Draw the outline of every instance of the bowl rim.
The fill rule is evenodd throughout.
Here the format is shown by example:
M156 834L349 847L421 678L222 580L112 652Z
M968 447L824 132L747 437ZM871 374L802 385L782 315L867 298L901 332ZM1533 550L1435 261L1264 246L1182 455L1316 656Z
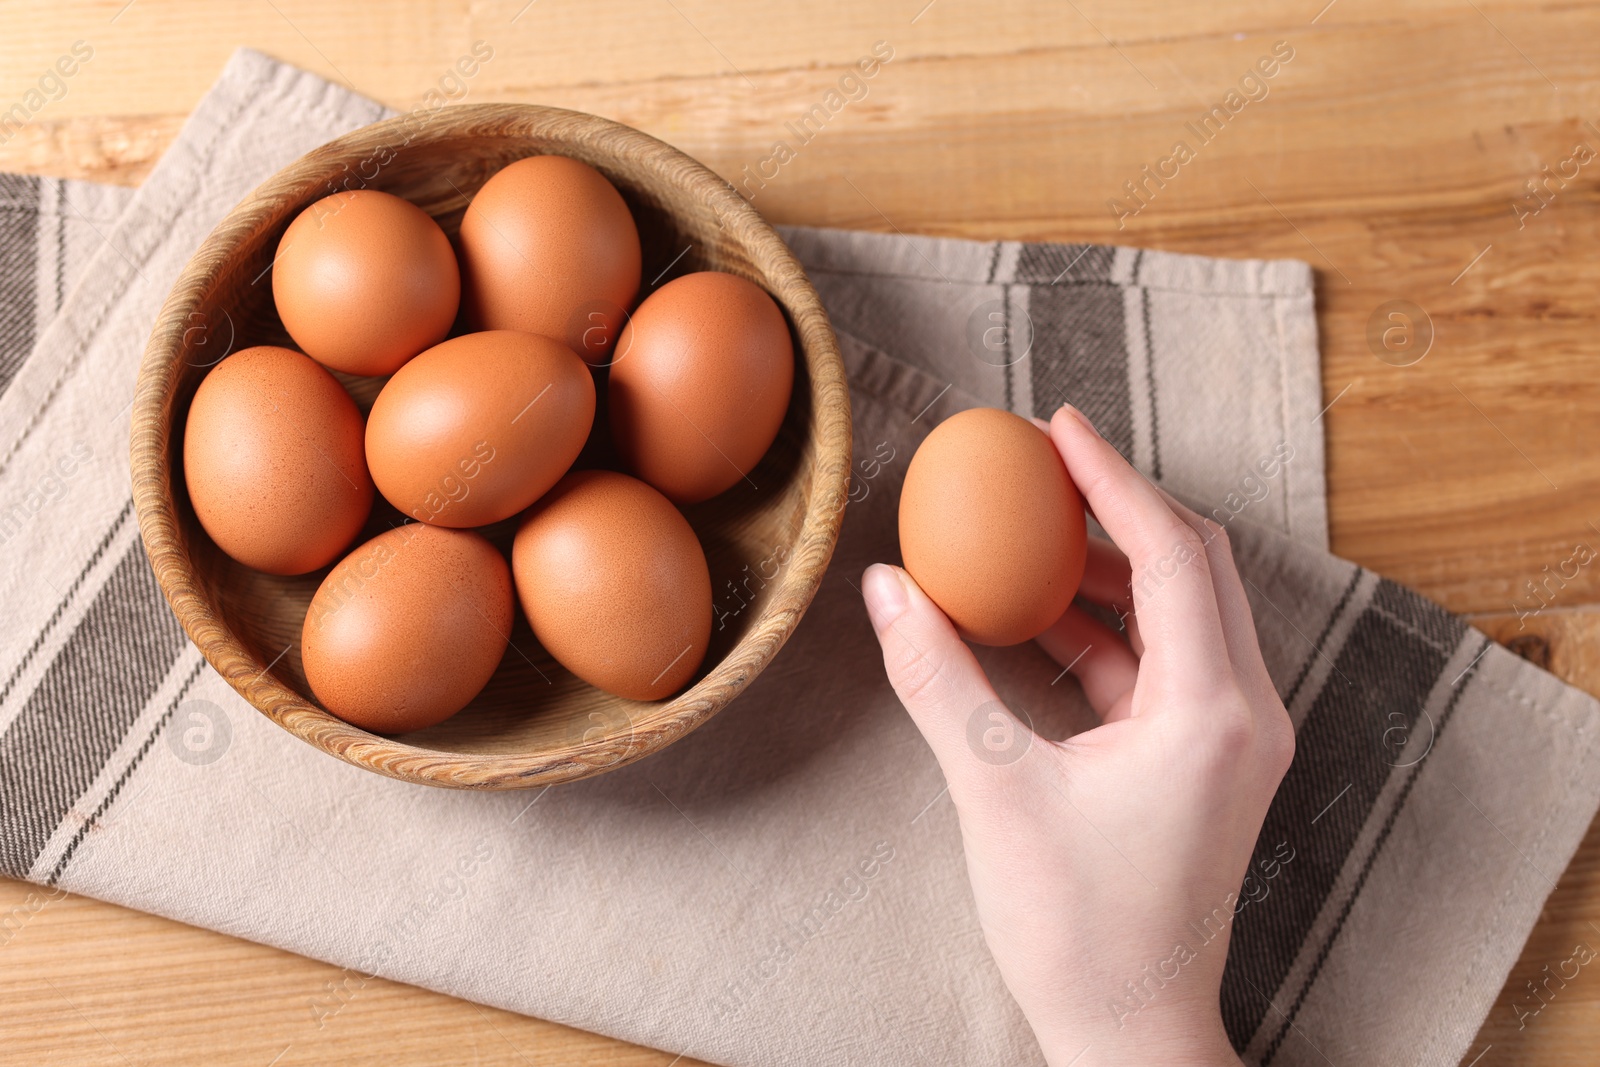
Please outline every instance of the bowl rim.
M163 593L186 633L212 667L251 705L301 740L356 766L397 779L438 786L474 789L531 788L591 777L655 753L709 720L748 685L785 643L809 606L827 569L842 526L851 460L850 400L843 359L819 297L800 265L771 225L726 180L675 147L621 123L583 112L530 104L465 104L440 108L419 131L415 116L402 115L359 128L312 150L264 180L226 214L184 265L161 309L141 358L129 432L132 491L143 544ZM540 138L601 155L647 157L656 173L706 207L765 274L764 286L783 305L795 329L811 395L805 512L781 578L769 584L773 594L736 644L695 685L654 708L647 730L633 724L538 752L470 753L429 749L368 732L328 713L283 683L233 630L212 600L192 561L173 490L178 476L172 445L177 413L174 397L196 308L212 296L237 245L286 220L288 211L311 201L346 164L403 141L405 149L476 131L480 134Z

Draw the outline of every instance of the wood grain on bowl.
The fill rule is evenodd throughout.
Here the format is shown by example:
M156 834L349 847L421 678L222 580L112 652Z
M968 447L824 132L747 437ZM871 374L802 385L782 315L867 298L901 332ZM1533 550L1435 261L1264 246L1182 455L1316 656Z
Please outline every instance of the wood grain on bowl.
M445 109L423 125L407 116L370 126L329 143L270 178L227 216L186 265L163 308L143 357L133 411L131 458L134 494L143 539L159 583L181 624L212 666L257 709L306 742L358 766L403 780L456 788L521 789L588 777L653 753L705 722L742 691L781 648L806 610L829 562L842 519L850 460L850 411L842 360L817 294L782 241L728 183L683 153L634 129L579 112L525 105L474 105ZM453 239L472 194L499 168L518 158L551 153L572 156L596 167L619 188L638 222L644 253L645 289L692 270L719 269L748 278L772 293L790 321L797 357L795 393L777 441L747 481L686 513L704 545L716 590L775 556L787 561L740 612L718 619L704 666L688 688L670 700L645 704L616 698L576 680L539 647L520 617L504 661L482 694L462 712L439 726L396 738L374 735L342 721L316 705L302 670L297 640L306 608L324 572L291 579L261 574L233 562L205 536L186 497L180 461L183 414L216 354L204 348L208 336L235 336L234 346L288 342L274 309L268 275L282 233L303 207L343 187L375 188L403 196L433 215ZM382 382L340 376L365 410ZM364 537L402 520L396 512L379 506ZM490 528L486 534L507 548L511 530Z

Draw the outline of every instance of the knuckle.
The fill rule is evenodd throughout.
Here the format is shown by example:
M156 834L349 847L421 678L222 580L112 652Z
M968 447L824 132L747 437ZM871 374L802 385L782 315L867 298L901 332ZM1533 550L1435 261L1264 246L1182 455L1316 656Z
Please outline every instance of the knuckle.
M1226 527L1210 518L1200 519L1206 531L1205 542L1208 547L1214 546L1222 552L1231 555L1231 540Z
M1208 544L1208 564L1215 569L1220 569L1221 574L1237 573L1237 564L1231 541L1224 530L1220 535ZM1233 582L1239 582L1236 577Z
M1205 559L1206 541L1193 526L1176 518L1169 535L1174 551L1185 552L1201 560Z
M1280 709L1265 715L1252 707L1242 693L1235 693L1215 703L1215 713L1207 719L1196 742L1201 758L1230 774L1239 774L1241 768L1253 768L1251 774L1269 777L1273 790L1283 780L1294 758L1296 742L1293 726L1286 712Z
M1220 713L1210 723L1210 747L1216 755L1231 761L1250 755L1258 741L1256 721L1241 698L1221 701Z
M1138 555L1138 562L1135 567L1135 590L1140 584L1153 582L1158 586L1176 577L1190 567L1199 568L1199 573L1208 578L1210 573L1205 541L1195 528L1174 517L1168 529L1150 532Z
M1225 686L1204 694L1189 694L1188 699L1199 700L1204 709L1204 714L1184 716L1174 728L1179 731L1182 746L1193 758L1226 774L1234 774L1241 762L1249 759L1260 741L1256 719L1237 687Z
M1160 572L1182 567L1194 562L1204 561L1205 542L1196 529L1174 516L1170 523L1161 528L1152 530L1148 534L1143 553L1147 561Z
M899 641L886 656L886 668L892 684L904 704L919 707L938 702L942 697L942 684L939 666L908 642Z
M1296 733L1286 711L1272 716L1266 731L1266 736L1264 744L1265 756L1276 781L1281 781L1292 765L1296 749Z
M1080 487L1086 496L1092 499L1107 501L1118 501L1124 496L1123 482L1110 470L1101 465L1083 474L1074 473L1076 477L1081 478Z

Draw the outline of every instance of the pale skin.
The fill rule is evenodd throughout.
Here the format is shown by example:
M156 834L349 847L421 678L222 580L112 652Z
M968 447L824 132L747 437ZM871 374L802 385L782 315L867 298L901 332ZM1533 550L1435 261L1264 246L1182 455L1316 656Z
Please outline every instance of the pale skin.
M1113 631L1074 605L1037 643L1076 677L1101 723L1061 742L1033 736L1021 757L1001 765L980 758L969 743L969 718L998 696L955 627L902 569L879 564L866 570L862 588L891 682L939 762L958 815L978 918L999 972L1028 1020L1051 1067L1117 1067L1122 1064L1239 1065L1220 1021L1219 993L1231 924L1206 941L1205 917L1231 914L1268 807L1295 751L1292 724L1263 664L1249 607L1224 529L1179 504L1133 469L1075 409L1063 407L1046 428L1092 513L1115 543L1092 539L1080 597L1122 615L1127 629ZM1143 997L1129 997L1129 982L1142 983Z

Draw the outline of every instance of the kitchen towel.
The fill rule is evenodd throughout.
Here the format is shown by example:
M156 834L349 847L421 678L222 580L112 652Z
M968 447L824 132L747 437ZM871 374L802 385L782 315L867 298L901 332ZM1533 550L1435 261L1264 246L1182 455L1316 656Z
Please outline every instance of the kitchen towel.
M0 871L327 960L347 970L326 995L313 995L279 1065L319 1062L318 1038L375 974L727 1065L1041 1063L1039 1052L986 952L969 894L956 818L935 762L891 692L854 583L868 562L896 559L895 502L910 453L940 418L977 403L1044 415L1071 398L1141 467L1230 525L1269 668L1297 725L1298 753L1268 816L1245 887L1195 924L1234 927L1222 996L1227 1031L1250 1064L1458 1063L1600 801L1595 701L1505 651L1419 595L1328 554L1312 275L1300 262L1227 261L1102 246L944 240L794 228L785 231L836 323L851 373L856 459L843 534L826 581L790 644L729 710L660 754L596 779L537 792L473 794L403 784L347 766L293 739L241 701L187 643L155 584L137 536L127 470L128 407L143 342L176 272L216 221L255 184L315 145L390 113L377 103L250 51L238 52L144 185L132 194L34 178L5 178L0 216L0 598ZM980 651L1003 698L1063 731L1093 722L1074 684L1034 646ZM1137 1025L1146 976L1130 974L1127 988L1106 990L1107 1025ZM1108 842L1100 862L1120 865L1139 842Z

